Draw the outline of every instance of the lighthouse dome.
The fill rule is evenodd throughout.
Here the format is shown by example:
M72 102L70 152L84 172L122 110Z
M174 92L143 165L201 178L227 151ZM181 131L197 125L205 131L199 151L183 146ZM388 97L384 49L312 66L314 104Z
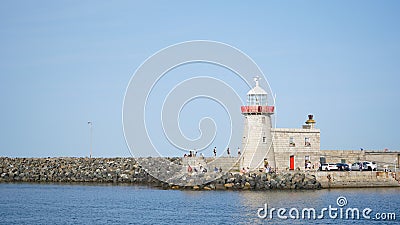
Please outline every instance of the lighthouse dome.
M267 95L267 93L264 89L257 85L246 94L248 95Z
M247 94L247 101L248 105L253 106L266 106L267 104L267 93L264 89L259 86L259 77L255 77L254 79L255 83L256 84L254 88L250 90Z

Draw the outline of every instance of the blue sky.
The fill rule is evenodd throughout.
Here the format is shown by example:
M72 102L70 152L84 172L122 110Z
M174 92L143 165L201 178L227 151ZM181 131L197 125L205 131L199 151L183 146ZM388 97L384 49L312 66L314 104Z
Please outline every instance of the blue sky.
M129 152L126 146L122 130L121 113L125 90L131 77L144 60L160 49L179 42L200 39L220 41L238 48L254 59L266 76L277 99L277 127L300 127L309 113L313 113L321 132L321 149L399 149L398 114L400 110L399 71L400 48L399 1L296 1L222 2L206 1L190 2L180 1L168 2L162 1L153 3L128 1L6 1L0 8L0 156L85 156L89 154L89 132L87 120L93 121L93 156L128 156ZM223 70L206 68L194 73L225 78L229 82L236 82L229 76L223 76ZM196 137L193 120L182 118L181 126L188 136ZM247 93L246 88L238 86L237 93ZM198 112L196 106L192 111L185 109L188 113Z

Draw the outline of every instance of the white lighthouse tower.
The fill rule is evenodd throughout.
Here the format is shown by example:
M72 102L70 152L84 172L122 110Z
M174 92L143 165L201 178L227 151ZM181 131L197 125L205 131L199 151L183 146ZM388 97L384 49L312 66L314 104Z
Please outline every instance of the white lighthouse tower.
M259 86L259 77L254 78L255 83L255 87L247 93L247 106L241 106L241 111L245 118L244 125L244 129L242 143L243 154L240 163L240 168L245 168L249 167L250 170L254 170L264 166L264 161L266 161L270 167L275 168L275 156L272 143L271 122L271 116L274 112L274 106L268 106L267 101L267 92Z

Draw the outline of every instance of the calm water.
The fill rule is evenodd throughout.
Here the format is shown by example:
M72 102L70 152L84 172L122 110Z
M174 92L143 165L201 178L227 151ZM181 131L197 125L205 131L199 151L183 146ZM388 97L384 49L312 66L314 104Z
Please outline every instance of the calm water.
M400 188L318 190L314 191L277 191L255 192L211 191L185 191L161 190L135 186L103 186L47 184L0 184L0 224L7 224L260 224L264 223L303 224L307 223L322 224L392 224L400 222ZM348 205L342 207L358 207L362 210L367 207L372 209L371 217L377 212L384 213L396 212L396 221L328 219L329 215L323 220L279 219L275 213L273 219L261 219L257 217L257 209L267 203L269 208L284 208L289 209L295 207L299 209L313 207L318 211L327 206L338 207L336 201L339 196L346 196Z

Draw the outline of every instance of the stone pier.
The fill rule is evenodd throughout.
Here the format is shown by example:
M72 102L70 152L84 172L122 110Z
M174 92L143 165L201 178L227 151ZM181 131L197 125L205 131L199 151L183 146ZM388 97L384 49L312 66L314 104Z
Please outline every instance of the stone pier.
M241 174L233 169L228 171L232 164L238 166L235 158L218 158L214 160L210 158L95 158L76 158L72 157L52 158L16 158L0 157L0 182L30 182L93 183L112 183L117 184L121 183L145 185L166 189L205 190L260 190L283 189L308 189L331 188L362 187L400 187L399 180L400 173L373 171L330 172L294 171L288 171L277 173L254 172ZM205 173L191 173L187 172L185 163L198 163L200 159L204 162L203 166L223 168L224 172L214 172L211 168ZM160 178L167 174L174 174L172 178L166 177L160 180L155 178L153 174Z

